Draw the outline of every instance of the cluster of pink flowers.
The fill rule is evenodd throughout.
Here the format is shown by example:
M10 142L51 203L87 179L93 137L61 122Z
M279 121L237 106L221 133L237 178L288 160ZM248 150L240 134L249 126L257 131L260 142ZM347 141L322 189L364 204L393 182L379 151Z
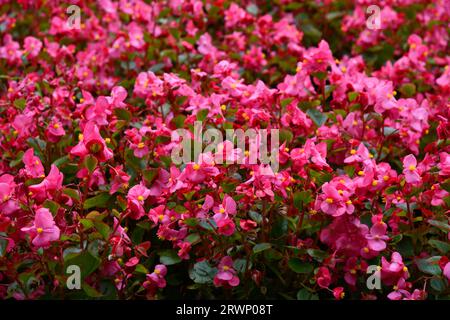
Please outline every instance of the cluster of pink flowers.
M0 253L0 299L79 298L132 299L203 298L393 299L450 298L450 156L449 152L450 78L447 31L450 15L450 2L440 0L380 0L381 29L367 29L366 1L333 1L125 0L71 1L80 8L79 24L70 25L65 2L37 0L0 0ZM179 128L194 135L194 122L219 130L279 129L278 171L265 163L251 163L252 149L243 150L232 141L221 141L215 150L205 150L185 164L176 164L171 156L188 138L179 136ZM81 290L68 290L66 268L71 265L81 266ZM368 267L376 265L381 285L376 290L367 287Z

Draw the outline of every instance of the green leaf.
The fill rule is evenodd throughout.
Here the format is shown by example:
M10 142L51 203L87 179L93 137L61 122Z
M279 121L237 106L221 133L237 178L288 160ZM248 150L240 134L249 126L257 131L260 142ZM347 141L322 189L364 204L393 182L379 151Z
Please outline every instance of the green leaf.
M130 112L130 111L127 110L123 108L116 108L114 111L115 114L119 119L124 120L127 122L129 122L131 120L132 116Z
M253 251L254 253L258 253L268 249L271 248L271 244L269 243L258 243L260 244L256 244L253 248Z
M318 127L320 127L325 123L328 118L326 114L324 114L318 110L316 109L310 109L306 112L308 115L314 122Z
M181 262L181 258L177 255L176 251L172 250L165 250L158 253L160 257L160 262L165 265L173 265L178 263Z
M198 233L194 233L189 235L184 239L188 242L192 244L194 244L200 241L200 235Z
M350 92L347 94L349 102L353 102L354 101L358 98L359 94L358 92Z
M217 268L214 267L214 268L210 266L208 262L205 260L194 264L193 268L189 271L189 275L190 277L195 283L202 284L212 283L215 276L217 272Z
M8 246L8 240L4 238L0 238L0 257L3 257L5 255L7 246Z
M14 100L14 106L19 109L22 110L24 110L26 104L26 100L25 98L22 98Z
M430 284L433 289L439 292L441 292L445 290L446 289L446 285L444 281L442 279L438 278L433 278L432 280L431 278Z
M94 298L98 298L103 296L103 294L96 290L96 289L85 282L83 282L81 286L84 292L90 297Z
M308 263L302 262L300 259L296 258L292 258L288 261L288 265L290 269L297 273L303 274L307 274L312 272L314 268L314 266Z
M64 188L62 192L67 195L71 198L78 201L80 200L80 198L79 194L77 190L68 188Z
M318 295L311 292L305 288L301 288L297 293L297 300L319 300Z
M384 136L389 136L393 134L398 131L398 130L392 127L385 127L384 126L383 131Z
M209 112L209 110L207 109L202 109L198 111L196 115L198 121L199 121L203 122L206 118Z
M98 232L102 235L105 240L109 239L110 234L111 232L110 228L106 223L99 221L94 221L93 223Z
M450 225L447 223L442 221L434 220L428 220L428 223L435 227L439 228L442 231L446 233L450 232Z
M318 249L307 249L307 251L308 255L309 255L316 260L320 262L322 262L328 255L326 252Z
M83 207L84 209L88 209L96 207L99 208L105 208L108 206L106 205L111 196L106 191L88 199L84 202Z
M135 270L135 272L144 274L148 274L149 272L147 268L141 264L137 264Z
M302 210L304 206L308 204L313 200L311 191L307 190L308 191L296 191L294 194L294 205L297 209Z
M435 256L437 257L433 257L424 259L418 259L417 258L416 263L419 269L420 270L425 273L438 276L442 274L441 269L438 264L438 262L440 258L440 256Z
M429 244L440 251L441 253L445 255L446 253L450 251L450 244L446 242L441 241L433 239L428 241Z
M282 144L286 142L288 145L293 139L293 134L290 130L284 129L280 129L279 134L280 144Z
M71 265L76 265L80 267L81 275L82 279L83 279L90 274L96 270L99 266L101 262L100 259L94 256L88 251L83 251L80 253L76 253L76 251L72 253L70 252L65 256L64 261L65 270L67 270L67 267Z
M416 88L415 84L411 83L406 83L401 86L399 90L402 94L404 97L409 98L413 96L416 92Z
M97 166L98 162L97 158L91 155L89 155L84 158L84 164L85 166L91 174L92 174Z

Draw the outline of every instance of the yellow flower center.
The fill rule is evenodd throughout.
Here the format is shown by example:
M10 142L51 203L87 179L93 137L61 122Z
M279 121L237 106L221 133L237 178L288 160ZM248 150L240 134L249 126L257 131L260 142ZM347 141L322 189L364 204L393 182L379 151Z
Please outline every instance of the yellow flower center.
M416 170L416 166L412 165L410 165L409 168L410 171L412 171Z
M364 172L362 171L358 171L358 175L361 176L365 175L364 174Z
M140 201L144 201L144 197L141 195L140 195L136 198Z
M225 211L225 210L222 206L219 210L220 213L224 213Z
M348 205L352 204L352 201L351 200L347 200L346 203Z
M389 180L389 176L385 175L384 174L383 179L384 181L388 181Z
M378 181L377 180L373 180L372 182L372 186L377 186L378 185Z
M140 142L137 147L140 149L144 148L145 146L146 145L142 142Z
M56 129L58 129L60 127L59 124L56 123L52 126Z
M223 266L223 270L225 271L229 271L227 270L231 269L227 266Z
M160 274L160 270L159 269L155 269L154 272L156 274Z
M39 234L43 233L43 228L37 228L37 233Z
M194 170L199 170L200 169L200 165L196 164L194 164L193 167Z
M226 105L221 105L221 110L224 111L226 110Z
M164 218L164 214L163 216L162 214L158 216L158 217L161 222Z
M350 154L355 155L356 154L356 150L352 149L350 152Z
M326 201L327 203L332 204L333 203L333 199L331 198L327 198Z

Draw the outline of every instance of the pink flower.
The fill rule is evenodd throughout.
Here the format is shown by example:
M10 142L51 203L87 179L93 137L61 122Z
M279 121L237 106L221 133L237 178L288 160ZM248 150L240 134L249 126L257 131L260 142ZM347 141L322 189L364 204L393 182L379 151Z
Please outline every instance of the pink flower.
M29 176L34 178L41 177L45 177L44 168L41 162L40 158L34 155L34 150L31 148L24 153L22 160L24 162L25 166L25 173Z
M382 262L381 277L383 282L387 285L392 285L398 282L401 278L405 279L409 277L408 268L403 264L402 256L397 252L393 252L391 258L391 262L388 262L385 257L382 257Z
M219 214L217 213L224 214L228 214L235 215L236 213L236 203L233 198L227 195L225 195L221 205L220 203L220 205L213 208L214 213Z
M405 179L407 183L413 183L411 184L417 183L421 181L421 177L420 176L417 169L417 163L416 159L414 155L410 154L403 159L403 174L405 175Z
M331 275L329 269L325 267L320 267L317 274L316 273L317 284L322 288L328 288L331 283Z
M445 266L443 272L444 276L447 277L447 278L450 282L450 262L448 262Z
M379 221L379 222L374 223L370 230L370 234L366 234L366 238L368 241L368 245L369 249L379 252L385 250L386 248L386 243L385 241L389 240L389 237L385 235L387 230L387 226L383 221Z
M36 38L31 36L27 36L24 40L24 45L25 53L27 54L27 58L32 58L36 57L39 53L42 47L42 43L40 40Z
M185 182L186 180L190 181L194 183L200 183L210 177L214 177L219 174L219 170L216 168L214 163L211 158L203 157L208 159L210 161L200 161L200 163L188 163L183 171L178 178Z
M336 300L340 300L344 298L345 296L344 288L342 287L337 287L333 289L333 296L334 296Z
M153 286L159 288L163 288L166 286L166 282L165 277L167 273L167 268L166 266L162 264L157 264L159 265L156 265L153 273L149 274L147 274L146 278L147 282L144 282L144 287L149 287Z
M85 125L83 133L80 137L80 142L76 146L71 149L70 154L75 156L84 157L89 154L93 155L101 162L106 161L112 158L113 154L111 150L107 147L105 141L100 134L98 127L92 122L89 122Z
M218 228L218 233L227 236L231 236L235 231L235 225L232 219L229 218L227 214L218 213L213 216L213 218Z
M57 118L53 118L51 122L49 124L46 130L46 135L49 141L55 143L59 141L60 137L64 136L65 135L65 131L61 123Z
M226 256L221 259L221 260L218 267L218 272L214 278L214 285L218 287L224 285L228 285L233 287L238 286L240 281L236 271L233 267L233 261L231 257L230 256Z
M134 219L138 219L145 215L143 204L150 194L150 190L148 189L142 184L136 185L129 190L127 197L127 203L129 210L130 208L131 213L130 217Z
M32 194L31 196L41 202L48 198L53 199L55 192L61 190L63 181L63 175L56 166L52 164L51 169L48 175L41 183L34 185L29 186L29 190Z
M60 229L56 225L50 212L47 208L41 208L36 211L35 218L33 226L29 227L22 228L21 230L30 234L33 238L32 244L37 247L45 247L49 246L51 242L59 239L60 235Z

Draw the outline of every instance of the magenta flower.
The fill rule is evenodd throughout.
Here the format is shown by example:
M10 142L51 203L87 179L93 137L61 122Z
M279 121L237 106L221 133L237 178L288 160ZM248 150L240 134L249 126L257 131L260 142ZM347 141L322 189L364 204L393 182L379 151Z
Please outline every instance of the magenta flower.
M36 211L34 223L31 227L25 227L20 230L30 234L32 238L33 236L32 244L37 247L49 247L50 243L59 239L60 235L60 229L56 225L50 212L47 208L41 208Z
M406 182L414 184L420 182L421 178L417 169L417 162L415 157L411 154L407 156L406 156L403 161L403 173L405 177Z
M385 250L386 248L386 243L385 241L389 240L389 237L385 235L387 230L387 226L384 222L380 221L376 223L370 228L370 234L366 234L366 238L368 241L368 245L369 249L379 252Z
M147 283L144 283L144 287L149 286L155 286L159 288L164 288L166 285L165 275L167 274L167 268L166 266L162 264L157 264L159 265L156 265L153 273L149 274L146 275Z
M106 161L112 158L113 154L111 150L107 147L105 141L101 136L98 127L92 122L86 123L82 136L80 134L80 141L70 152L70 154L84 158L86 155L91 154L95 156L100 162Z
M227 285L234 287L238 285L240 281L236 271L233 267L233 261L231 257L230 256L226 256L221 259L221 260L218 267L218 272L214 278L214 285L218 287L218 286Z
M29 176L34 178L41 177L45 177L44 167L43 166L41 162L40 158L34 155L34 150L31 148L24 153L22 160L24 162L25 166L25 173Z
M63 181L63 175L56 166L52 164L51 169L48 175L41 183L34 185L29 186L29 190L31 194L31 196L39 201L43 201L48 198L53 199L55 192L61 190Z

